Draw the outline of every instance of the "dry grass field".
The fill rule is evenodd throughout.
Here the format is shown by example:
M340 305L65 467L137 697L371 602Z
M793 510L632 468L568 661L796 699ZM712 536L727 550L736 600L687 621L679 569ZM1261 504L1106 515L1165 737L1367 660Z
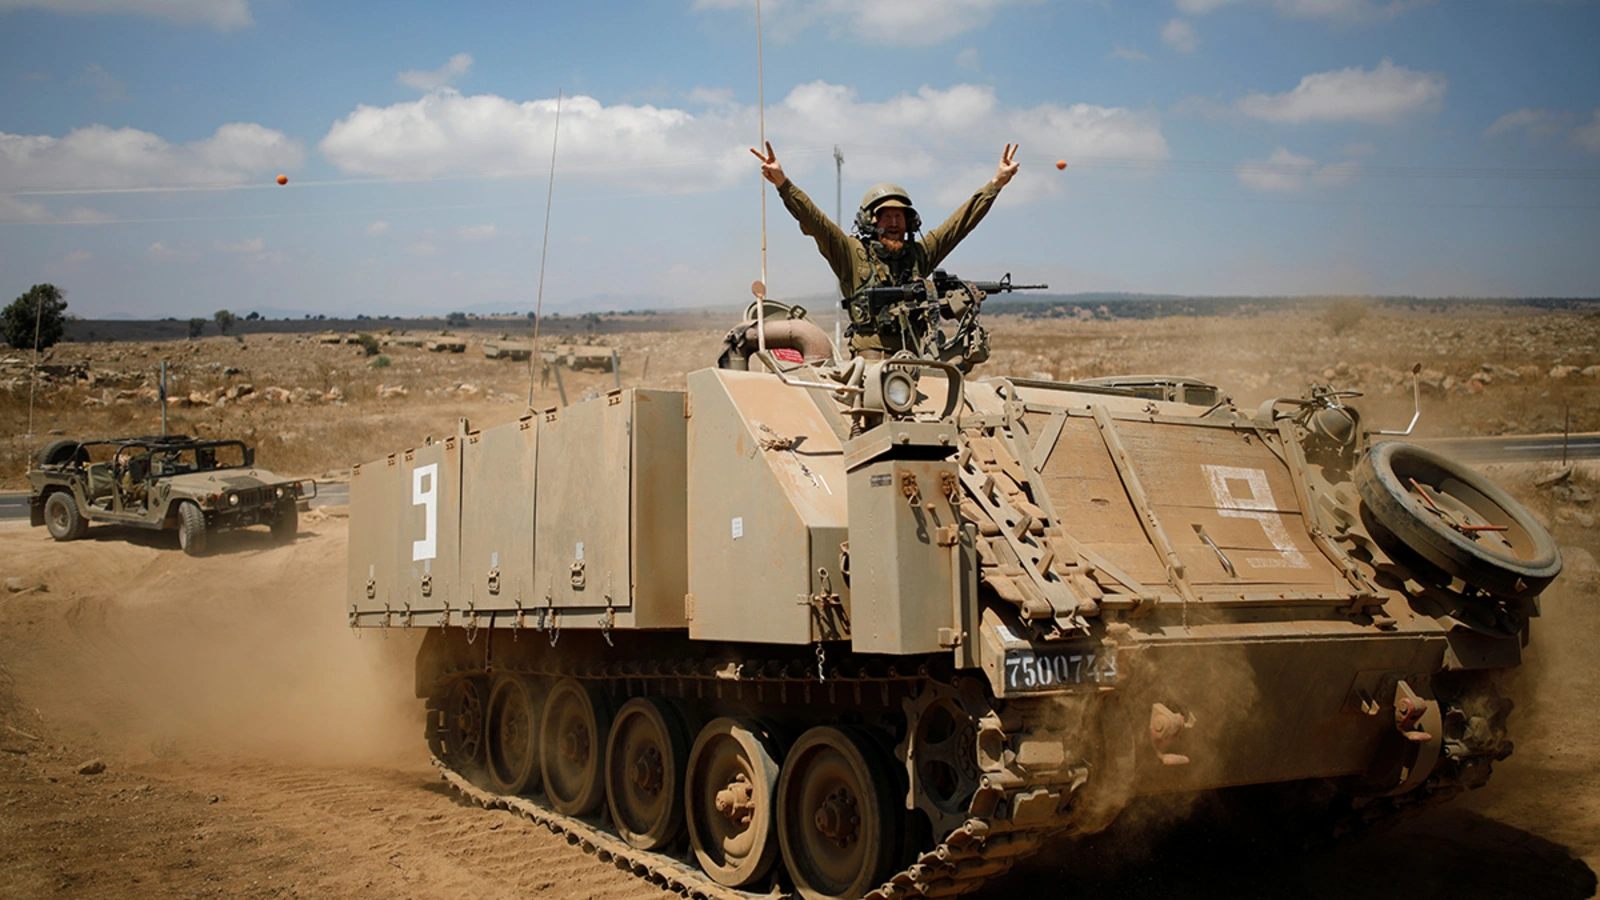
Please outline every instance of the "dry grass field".
M335 510L304 515L298 540L277 546L263 529L219 534L206 558L186 558L170 536L96 527L85 541L58 544L22 521L0 524L0 897L547 897L553 900L654 900L668 896L515 817L459 804L428 766L410 674L415 635L353 634L344 627L347 521ZM1600 643L1600 533L1595 527L1596 469L1579 466L1564 483L1537 488L1547 464L1490 469L1553 529L1568 570L1545 595L1526 660L1512 684L1515 750L1486 788L1381 833L1297 856L1263 852L1226 834L1178 832L1157 844L1115 833L1039 859L988 888L985 896L1133 898L1582 898L1594 895L1600 862L1600 675L1592 649ZM1583 315L1479 310L1463 315L1374 311L1338 337L1310 310L1254 316L1102 321L995 319L993 373L1066 379L1130 372L1186 374L1216 381L1245 409L1318 381L1363 390L1367 423L1400 428L1411 415L1410 365L1424 365L1422 435L1544 432L1600 430L1600 319ZM381 369L353 345L320 343L308 335L254 335L193 341L77 343L57 347L49 363L87 373L40 386L31 439L27 437L28 381L0 370L0 488L23 488L28 456L54 433L85 437L156 433L161 412L148 394L163 358L171 369L170 429L253 441L262 464L282 474L324 476L455 429L460 416L487 427L520 415L528 406L528 364L485 360L474 336L459 356L391 346ZM682 387L687 371L712 364L721 329L608 333L621 354L623 386ZM570 399L613 386L611 373L562 373ZM534 369L534 407L560 404L554 381L540 388Z

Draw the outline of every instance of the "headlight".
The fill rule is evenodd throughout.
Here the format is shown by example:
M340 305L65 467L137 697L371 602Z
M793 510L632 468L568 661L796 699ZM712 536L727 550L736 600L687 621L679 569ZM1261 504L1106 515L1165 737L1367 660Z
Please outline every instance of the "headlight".
M282 486L275 487L275 498L281 500L284 495L284 490Z
M915 404L916 392L914 381L908 373L902 370L891 370L884 375L883 386L883 397L885 406L890 413L897 415L905 415L911 412Z
M239 498L237 494L231 493L228 496L228 501L230 506L237 506L239 503Z

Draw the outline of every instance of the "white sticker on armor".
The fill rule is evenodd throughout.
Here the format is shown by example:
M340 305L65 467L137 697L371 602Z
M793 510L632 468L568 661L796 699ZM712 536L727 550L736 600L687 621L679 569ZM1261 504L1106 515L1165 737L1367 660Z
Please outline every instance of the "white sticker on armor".
M1295 545L1276 507L1265 471L1257 468L1203 465L1220 516L1255 520L1262 528L1268 540L1281 555L1274 557L1246 557L1246 562L1257 568L1310 568L1310 563ZM1247 496L1238 496L1233 491L1232 483L1243 483L1248 489Z
M744 530L742 517L734 517L731 522L731 526L732 538L736 540L743 537Z
M584 542L576 542L575 549L575 560L582 561L585 557L585 549Z
M427 560L435 557L437 548L438 492L437 478L438 464L430 464L413 469L413 490L412 505L420 505L424 507L424 535L422 539L413 541L413 561Z

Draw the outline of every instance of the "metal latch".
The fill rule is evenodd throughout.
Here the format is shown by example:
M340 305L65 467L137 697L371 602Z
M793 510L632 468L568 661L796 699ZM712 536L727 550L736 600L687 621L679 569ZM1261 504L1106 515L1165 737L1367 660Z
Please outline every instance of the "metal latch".
M585 561L580 559L573 562L571 568L570 577L570 581L572 588L582 590L585 586L586 582L585 565Z
M496 568L489 569L487 580L487 588L490 594L499 594L501 584L500 577L500 570Z
M422 575L420 582L420 591L423 596L431 596L432 586L432 578L431 573L426 573Z

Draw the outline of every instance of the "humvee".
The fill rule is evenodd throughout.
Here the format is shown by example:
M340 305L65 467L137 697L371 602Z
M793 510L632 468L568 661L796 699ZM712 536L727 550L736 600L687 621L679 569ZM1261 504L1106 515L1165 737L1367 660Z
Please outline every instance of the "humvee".
M205 440L189 436L157 436L88 441L56 440L39 451L29 472L31 525L46 527L53 538L61 542L84 537L91 522L113 523L155 530L177 530L181 549L191 556L205 552L208 532L266 523L278 541L292 541L298 530L297 502L316 496L315 481L286 479L254 466L254 449L237 440Z

